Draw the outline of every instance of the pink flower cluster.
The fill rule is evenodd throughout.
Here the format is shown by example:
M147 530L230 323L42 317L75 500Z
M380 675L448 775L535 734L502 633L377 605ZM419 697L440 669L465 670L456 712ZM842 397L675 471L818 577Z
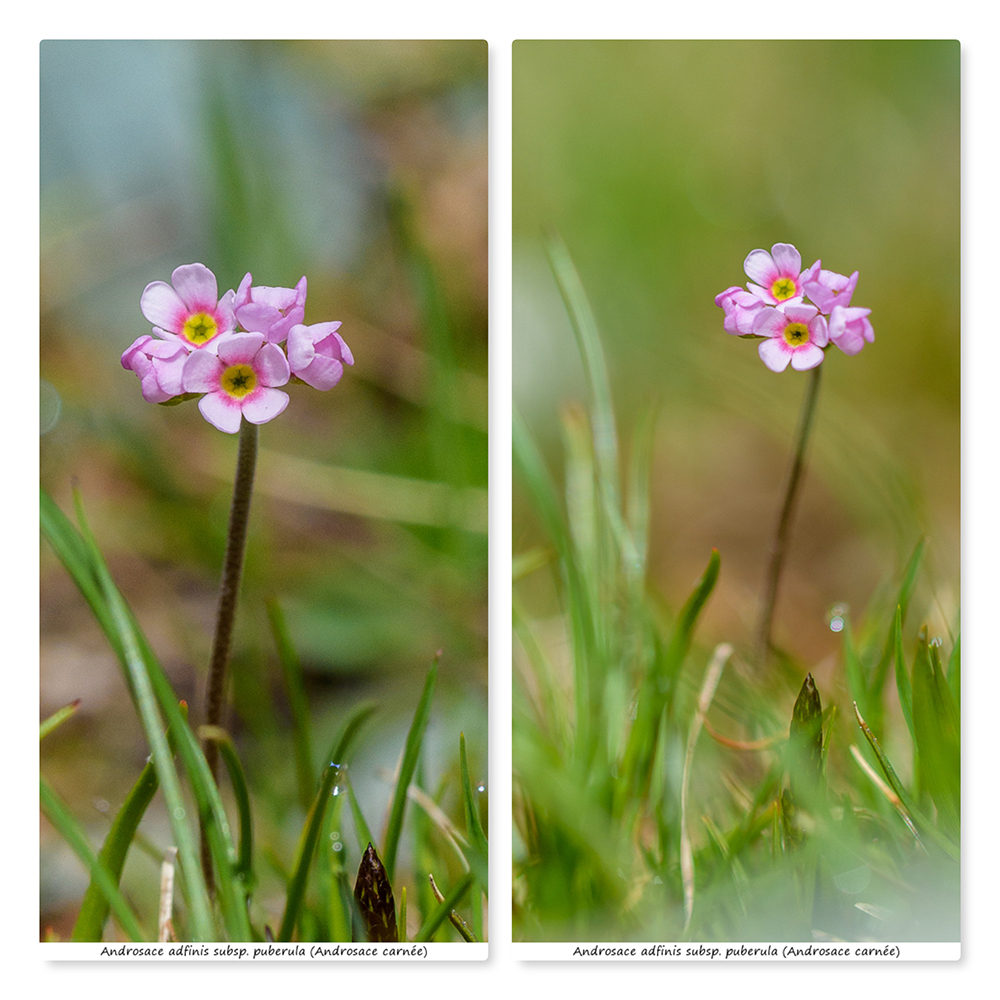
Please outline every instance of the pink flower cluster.
M290 398L279 388L294 378L323 391L338 384L344 365L353 365L352 353L338 332L340 321L303 325L307 285L305 276L292 288L253 286L248 272L236 291L229 290L219 299L216 275L201 263L175 268L169 284L158 280L147 285L140 299L141 312L153 326L153 335L139 336L121 356L122 366L139 376L143 397L147 402L163 403L185 394L202 394L198 406L205 419L225 433L237 433L243 418L260 425L284 411Z
M784 371L790 364L795 370L808 370L821 364L829 345L833 344L849 356L859 353L865 344L874 342L874 331L868 318L871 310L849 305L859 276L856 270L849 278L821 268L820 259L803 272L801 268L801 257L794 245L778 243L768 252L761 249L753 250L744 261L744 269L750 280L746 291L735 285L716 296L715 303L725 311L724 329L731 334L762 340L758 348L760 356L767 367L776 372Z

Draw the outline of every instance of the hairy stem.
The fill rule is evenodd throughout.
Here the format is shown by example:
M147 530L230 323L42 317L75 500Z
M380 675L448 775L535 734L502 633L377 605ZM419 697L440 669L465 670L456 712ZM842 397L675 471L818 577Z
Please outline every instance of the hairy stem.
M764 599L757 631L756 662L762 668L766 665L771 646L771 631L780 580L782 574L794 511L801 486L804 469L806 448L815 413L821 379L822 363L811 370L800 414L793 459L783 502L772 544L770 559L765 582Z
M226 669L228 662L243 564L257 453L258 427L244 419L240 425L238 454L225 555L220 589L214 640L210 666L206 702L206 723L210 726L221 726L225 691ZM205 755L213 780L217 780L219 756L218 743L209 739L204 742ZM214 885L207 841L202 831L202 863L206 880L210 887Z

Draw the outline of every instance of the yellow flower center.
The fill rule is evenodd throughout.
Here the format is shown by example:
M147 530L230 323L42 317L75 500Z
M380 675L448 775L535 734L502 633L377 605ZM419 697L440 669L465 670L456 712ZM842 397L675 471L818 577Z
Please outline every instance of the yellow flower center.
M241 399L253 391L256 386L257 378L252 368L246 364L237 364L226 369L222 377L222 387L232 398Z
M217 323L212 317L204 313L198 313L190 316L185 322L181 335L193 344L201 345L212 339L218 331Z
M785 340L790 346L795 347L801 346L809 341L809 331L807 325L799 322L794 322L787 325L782 333Z
M793 297L796 293L795 282L789 278L779 278L772 283L771 292L774 298L778 301L782 301Z

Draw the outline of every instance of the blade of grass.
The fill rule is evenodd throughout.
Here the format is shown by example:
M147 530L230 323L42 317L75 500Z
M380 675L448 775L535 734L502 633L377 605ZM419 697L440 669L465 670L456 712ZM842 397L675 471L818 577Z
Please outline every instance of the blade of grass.
M462 789L466 824L470 845L481 854L484 860L488 857L488 841L480 821L478 805L473 794L468 765L464 733L460 733L460 762ZM488 885L480 884L483 891L488 891Z
M359 850L363 854L367 843L375 843L370 829L365 819L352 787L348 776L347 784L348 798L350 804Z
M143 768L140 775L115 818L98 856L102 869L113 879L115 886L119 884L127 854L141 820L158 787L158 779L153 764L150 760ZM101 941L104 924L109 912L109 902L100 882L92 876L90 884L85 893L71 936L71 941Z
M661 714L670 702L677 675L691 645L694 629L701 611L712 592L718 577L720 562L718 550L713 548L706 569L686 601L675 626L669 646L643 681L638 702L636 720L629 736L620 772L621 780L616 784L614 814L621 816L626 803L640 793L655 753Z
M319 788L302 829L287 893L286 905L277 939L282 942L290 942L301 910L310 869L325 816L341 768L332 762L325 767Z
M58 710L43 721L40 725L40 740L43 739L74 714L78 709L81 703L81 699L77 699L69 704Z
M692 920L694 901L694 863L688 824L687 809L691 767L697 741L723 671L727 662L733 651L731 646L724 644L717 647L706 670L699 696L696 710L692 718L688 733L683 766L680 799L680 861L684 898L684 934L688 931Z
M592 663L596 660L596 645L594 625L588 609L587 591L582 579L552 479L539 451L519 413L515 408L513 416L513 462L519 478L530 494L533 508L541 519L543 527L559 554L566 593L565 603L570 616L573 656L575 711L575 753L577 760L585 760L591 748L592 710L598 703L597 692L591 690Z
M898 698L903 716L912 740L916 743L912 711L912 689L906 666L902 636L902 609L897 605L894 623L894 640L895 674Z
M949 660L947 679L948 685L951 691L956 707L960 715L961 695L960 666L960 636L956 636L953 648Z
M239 881L229 877L235 855L223 807L203 754L188 725L185 714L167 678L110 575L103 558L87 526L80 502L76 496L80 531L42 491L42 530L88 602L120 661L135 706L147 732L181 860L181 871L191 916L191 935L194 940L217 940L207 892L201 872L193 829L186 821L186 812L176 771L161 727L153 724L157 716L157 702L166 717L172 739L185 768L202 817L210 820L206 829L217 868L224 875L220 899L230 939L247 941L251 932Z
M244 881L248 894L253 888L256 881L253 868L253 827L250 797L247 782L232 739L228 733L220 727L203 726L198 729L199 739L216 742L229 775L240 821L239 832L239 852L234 874Z
M362 702L351 711L337 736L331 745L324 763L343 765L347 763L355 742L363 726L377 709L377 705L373 702Z
M467 872L457 881L451 891L427 919L413 940L419 942L429 941L444 921L448 919L451 912L470 889L474 881L474 877L471 872Z
M199 868L198 853L192 827L186 820L187 813L181 791L179 778L170 752L146 660L143 656L133 623L124 601L113 581L83 516L82 505L76 496L80 534L89 554L92 568L110 617L111 624L119 638L125 666L132 683L137 708L152 751L153 762L166 800L171 827L188 885L188 898L191 911L192 933L196 940L212 940L216 937L207 890ZM170 700L181 719L172 690ZM176 731L188 728L184 723Z
M937 808L939 820L946 833L953 839L958 839L960 822L960 743L954 703L949 701L950 692L936 670L928 647L926 628L921 633L913 676L913 719L921 777Z
M132 941L144 941L145 937L137 919L121 893L116 881L101 862L91 846L85 832L68 807L43 777L40 781L40 797L41 807L46 816L84 865L104 895L117 923Z
M308 705L301 662L292 643L283 612L275 599L269 599L266 604L269 621L282 669L292 717L294 745L300 804L304 809L308 809L314 790L314 768Z
M390 810L382 856L389 883L394 879L395 863L407 800L407 791L416 767L430 715L431 702L434 690L440 656L440 651L435 657L429 672L410 727Z

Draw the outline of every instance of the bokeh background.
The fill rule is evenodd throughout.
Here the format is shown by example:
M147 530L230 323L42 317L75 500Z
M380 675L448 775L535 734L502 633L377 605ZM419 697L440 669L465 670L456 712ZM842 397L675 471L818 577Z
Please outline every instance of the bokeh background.
M836 606L859 617L874 595L894 586L920 537L929 539L916 612L941 636L958 623L960 403L959 43L954 41L593 41L517 41L513 54L514 400L557 474L561 466L560 408L587 397L575 342L545 255L544 234L553 229L566 241L595 313L608 359L625 455L639 416L657 407L649 577L670 607L679 608L715 545L723 556L721 578L698 629L705 643L750 640L806 378L800 373L773 374L760 362L755 343L726 335L714 296L729 286L746 284L742 263L750 249L793 242L807 266L819 257L828 270L861 273L852 304L870 308L877 340L855 358L830 350L775 625L775 639L825 678L831 676L841 639L830 630ZM542 621L557 610L545 573L519 583L524 604ZM514 483L514 551L525 551L539 540L538 525Z
M487 613L487 51L486 42L182 42L46 41L41 44L41 483L68 512L76 484L96 539L195 722L200 720L237 443L205 422L193 402L170 408L144 404L135 375L120 368L120 353L150 326L138 310L141 291L180 264L200 260L217 274L221 294L251 271L256 284L292 286L304 273L309 280L306 323L337 319L356 361L329 393L292 385L288 410L262 428L249 546L232 666L234 709L229 719L256 797L258 836L288 864L300 824L287 702L263 602L278 599L306 672L317 754L326 750L350 708L371 697L381 705L352 763L352 780L373 830L381 829L394 769L425 674L437 650L443 651L423 777L446 811L456 802L458 733L466 734L473 780L486 801ZM99 842L149 752L113 655L50 549L41 551L41 717L79 697L80 711L42 744L42 770ZM87 879L78 862L43 822L41 924L66 938ZM157 865L133 850L122 885L140 896ZM146 830L153 841L169 830L153 805Z

